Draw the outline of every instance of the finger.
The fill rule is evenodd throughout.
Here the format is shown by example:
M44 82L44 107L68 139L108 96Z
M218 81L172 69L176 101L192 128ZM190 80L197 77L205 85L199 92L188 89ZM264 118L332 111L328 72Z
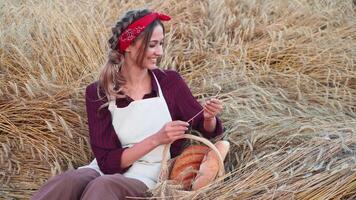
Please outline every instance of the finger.
M207 107L204 109L215 116L218 112L219 114L219 110L214 108L208 107Z
M218 104L222 104L220 100L214 98L209 100L206 102Z
M223 106L221 103L210 101L207 105L219 108L222 108Z
M217 112L221 111L221 107L219 106L214 105L210 104L205 106L207 107L205 108L211 109L209 110L213 110Z
M204 108L204 110L208 110L211 111L215 110L215 108L209 105L206 105Z
M203 116L206 118L210 118L215 117L214 113L213 113L206 111L205 115Z
M185 133L185 131L175 131L171 133L173 134L171 135L178 136L186 134Z
M178 139L183 139L185 134L186 133L182 134L178 134L174 136L173 137L173 138Z
M210 118L215 116L214 113L206 109L204 111L204 117L206 117Z
M222 103L219 99L213 98L209 100L214 103L222 104Z
M207 106L211 106L217 108L222 109L223 105L222 107L222 104L213 103L209 103L208 105L207 103Z
M222 104L220 102L216 102L210 101L206 103L208 104L206 105L211 106L222 109Z
M184 135L179 136L175 137L175 140L182 139L184 139Z
M184 132L188 130L188 127L184 126L175 126L171 127L167 130L171 132L182 131Z
M172 121L171 124L173 126L189 126L189 123L183 121L177 120L176 121Z
M169 138L179 137L185 134L185 132L183 131L173 131L175 132L170 132L169 134Z

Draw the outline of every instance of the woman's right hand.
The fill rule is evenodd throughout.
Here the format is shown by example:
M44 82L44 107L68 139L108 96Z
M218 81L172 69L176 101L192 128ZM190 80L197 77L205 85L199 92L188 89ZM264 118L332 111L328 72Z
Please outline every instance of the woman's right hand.
M188 129L189 123L182 121L176 120L178 121L172 121L165 124L155 135L156 136L155 138L159 145L173 142L178 139L182 139L184 137L183 136Z

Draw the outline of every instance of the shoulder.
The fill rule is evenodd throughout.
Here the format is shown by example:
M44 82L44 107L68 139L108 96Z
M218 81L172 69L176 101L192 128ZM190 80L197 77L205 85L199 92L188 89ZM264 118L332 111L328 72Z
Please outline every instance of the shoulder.
M97 95L98 84L99 86L98 81L97 81L90 83L86 88L86 97L94 97L95 95L96 93Z
M100 82L96 81L91 83L86 87L86 91L85 94L86 100L94 101L103 100L102 96L103 97L105 96L105 92L100 89L98 92L99 87L99 83Z
M183 78L182 77L178 72L174 70L169 70L155 69L151 71L156 75L156 76L158 80L161 84L163 84L167 86L178 85L185 83Z
M98 86L98 81L97 81L90 83L86 88L86 93L91 93L97 90Z

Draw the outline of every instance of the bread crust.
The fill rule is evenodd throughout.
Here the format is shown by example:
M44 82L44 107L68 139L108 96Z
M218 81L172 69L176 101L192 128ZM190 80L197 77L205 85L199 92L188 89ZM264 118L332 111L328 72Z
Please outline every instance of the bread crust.
M192 184L192 190L197 190L211 183L216 177L218 173L219 169L219 160L215 152L211 150L207 154L203 159L203 160L200 166L198 174L195 178ZM229 150L230 146L229 142L225 141L219 141L215 143L216 148L218 149L223 160L226 156Z
M197 145L192 145L187 148L182 152L180 156L177 157L172 168L170 175L170 180L174 180L175 182L183 185L184 189L188 189L191 187L191 183L192 183L197 174L204 157L209 151L209 147L205 146Z

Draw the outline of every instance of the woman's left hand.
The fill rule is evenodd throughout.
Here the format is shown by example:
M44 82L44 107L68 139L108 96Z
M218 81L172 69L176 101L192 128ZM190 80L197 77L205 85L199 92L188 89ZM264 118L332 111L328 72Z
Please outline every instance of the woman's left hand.
M203 107L204 107L204 111L203 116L204 116L204 120L210 120L215 119L216 115L217 115L222 111L223 105L222 107L222 102L219 100L214 98L210 100L209 100L205 103Z

